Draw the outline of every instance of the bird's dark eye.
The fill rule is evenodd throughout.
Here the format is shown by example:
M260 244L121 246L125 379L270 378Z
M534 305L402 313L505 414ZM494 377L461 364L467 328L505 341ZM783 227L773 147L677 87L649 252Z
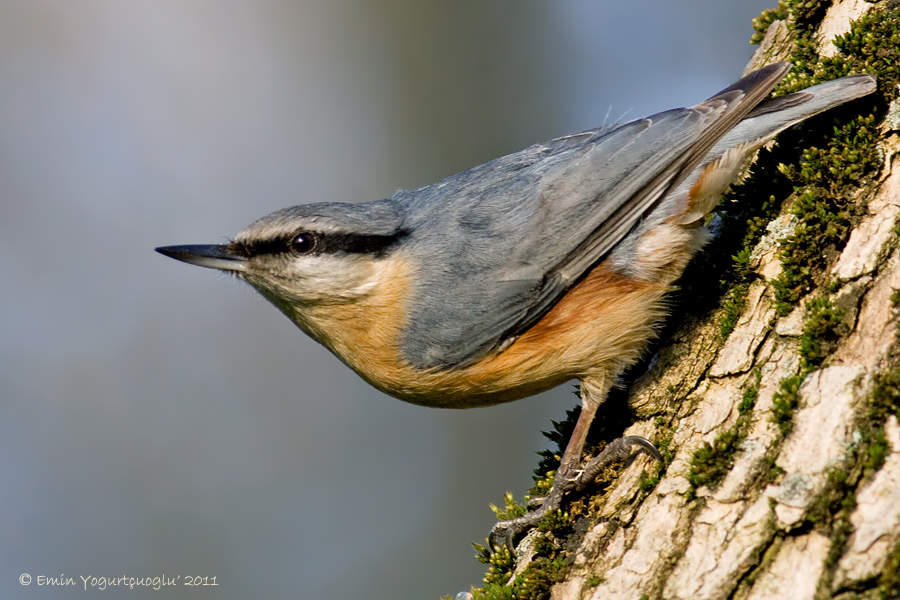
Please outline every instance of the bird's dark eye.
M308 254L314 252L319 245L319 238L315 233L309 232L301 232L294 237L291 242L291 249L298 254Z

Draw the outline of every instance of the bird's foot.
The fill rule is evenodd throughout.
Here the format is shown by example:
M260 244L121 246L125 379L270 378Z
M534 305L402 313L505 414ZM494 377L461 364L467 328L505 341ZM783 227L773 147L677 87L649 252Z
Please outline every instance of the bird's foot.
M572 492L581 491L606 467L614 461L622 459L629 463L643 452L662 462L662 456L656 447L648 440L639 436L626 436L610 442L600 453L581 468L576 470L573 477L562 476L556 479L547 497L533 499L529 504L540 504L537 508L518 518L498 522L494 525L488 538L489 547L493 548L503 541L514 554L516 540L528 529L538 524L544 516L560 507L563 497ZM637 451L632 451L632 447L637 447Z

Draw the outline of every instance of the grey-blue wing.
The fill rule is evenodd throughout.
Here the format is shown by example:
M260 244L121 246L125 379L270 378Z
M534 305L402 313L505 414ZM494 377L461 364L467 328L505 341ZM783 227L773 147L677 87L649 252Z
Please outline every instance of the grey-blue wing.
M692 108L671 110L642 120L565 137L490 162L420 190L399 193L394 199L404 205L411 230L408 248L415 257L412 293L403 347L405 358L419 368L447 368L468 364L492 353L536 323L579 279L610 252L703 158L713 145L767 95L788 69L783 63L759 70L707 101Z

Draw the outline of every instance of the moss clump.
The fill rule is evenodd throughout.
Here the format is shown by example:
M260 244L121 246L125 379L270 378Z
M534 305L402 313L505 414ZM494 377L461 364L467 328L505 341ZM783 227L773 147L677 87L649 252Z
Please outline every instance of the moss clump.
M900 289L894 289L891 295L890 301L892 306L895 311L900 309Z
M752 423L752 410L758 398L759 385L761 374L757 370L754 382L744 390L741 401L738 407L738 417L734 425L727 430L718 435L712 444L705 443L695 452L691 460L691 466L688 476L693 491L702 486L715 487L723 480L732 467L741 442L745 439Z
M791 211L798 219L798 224L792 235L782 241L781 258L782 272L773 283L779 316L786 315L800 298L811 290L819 273L839 255L854 223L858 220L863 208L852 203L851 196L861 180L876 173L880 163L877 151L878 136L874 114L856 117L845 123L834 127L833 132L821 147L813 146L803 151L800 165L781 165L780 171L798 185Z
M476 550L476 558L482 563L488 565L488 569L483 579L486 589L490 586L503 586L509 579L515 567L515 558L512 552L504 545L497 547L492 550L484 546L477 544L473 544Z
M816 298L806 302L806 317L800 342L800 353L803 369L809 371L821 365L825 359L834 349L841 336L849 332L843 321L843 311L837 307L827 298Z
M805 516L806 522L816 526L830 526L837 512L843 511L848 515L856 505L854 489L856 478L851 478L849 471L839 468L835 468L828 473L825 488L810 505Z
M823 149L812 147L803 151L798 180L809 186L817 186L832 194L839 194L854 190L865 177L873 175L881 165L876 146L879 138L874 113L855 117L845 124L834 127L827 147Z
M815 275L823 271L827 260L836 256L850 230L851 221L843 206L844 202L829 197L813 189L801 192L791 210L800 220L793 234L783 241L781 254L782 272L772 283L775 293L777 315L786 316L800 298L812 289Z
M813 30L819 23L824 16L826 10L832 4L832 0L786 0L785 3L789 11L790 26L796 30Z
M727 338L734 329L747 304L747 295L749 288L749 284L738 284L727 292L723 300L722 309L722 313L719 324L720 334L723 340Z
M807 312L800 343L801 368L798 375L781 380L779 391L774 394L771 420L777 424L782 434L787 435L793 427L793 415L800 402L799 390L805 378L810 372L819 367L834 349L841 337L847 333L847 327L842 320L844 313L827 298L815 298L806 303Z
M526 507L522 504L518 503L511 492L507 492L504 496L504 507L500 508L493 504L490 505L490 508L495 515L499 520L508 520L517 518L524 515L526 511Z
M804 523L828 535L831 544L824 562L825 573L820 581L820 589L828 587L833 577L834 570L845 551L853 527L850 521L850 515L857 506L855 491L858 480L858 469L852 473L840 468L835 468L828 473L826 483L823 490L810 505L804 517Z
M751 282L756 276L750 269L750 259L752 252L752 247L748 244L744 244L738 252L732 256L732 269L734 282L725 294L722 301L722 311L719 322L720 333L723 340L727 338L734 329L747 304L747 297ZM747 225L748 229L752 227L754 223L748 219Z
M789 10L786 4L785 0L780 0L776 8L764 10L759 17L752 19L752 25L755 33L751 36L750 43L756 45L760 44L763 40L770 25L777 20L786 20L789 15Z
M534 538L534 557L525 569L513 578L515 566L515 558L506 546L496 548L491 553L483 546L475 545L479 561L489 565L483 581L485 586L471 591L476 600L543 600L549 596L551 586L561 580L572 560L556 541L556 537L544 535ZM537 529L541 531L565 529L570 523L567 515L558 510L546 516Z
M779 391L774 394L772 412L772 420L779 428L782 435L785 436L792 430L794 412L799 404L800 399L799 390L805 378L805 375L799 375L782 380L779 387Z
M869 471L878 471L884 464L888 455L891 453L891 448L887 440L885 432L883 428L876 427L871 430L866 455L865 468Z
M880 469L891 451L884 429L885 422L891 414L900 419L900 371L891 369L876 375L870 402L867 408L867 412L860 425L860 432L865 448L865 461L864 466L867 472L874 472Z
M823 59L819 68L825 77L833 78L852 73L866 72L877 75L879 88L888 102L896 98L897 92L897 85L900 81L900 9L895 7L887 10L872 10L853 24L849 32L835 38L834 43L840 52L839 55Z
M649 476L646 472L642 472L638 484L640 493L643 495L650 493L658 484L661 478L660 474Z
M876 377L873 393L872 409L875 417L883 421L888 415L893 414L900 418L900 370L893 369L879 373Z
M694 454L691 460L691 467L688 478L693 489L706 485L712 487L717 486L728 472L733 464L735 455L739 444L745 437L737 428L733 427L718 435L712 444L704 443Z
M668 427L666 432L656 443L657 448L662 456L665 465L671 464L674 457L675 451L672 444L677 427Z
M780 0L776 8L764 10L761 15L752 20L754 32L750 40L750 44L758 44L762 42L769 27L774 21L779 20L787 21L790 27L794 29L805 29L815 25L820 21L828 7L832 4L831 0Z
M900 9L895 5L889 8L876 7L851 24L851 29L847 33L835 37L832 42L839 52L833 56L818 58L815 22L797 17L791 1L780 3L775 13L765 12L753 22L758 31L751 40L762 40L766 29L776 18L785 19L794 38L794 45L790 59L794 67L777 89L777 94L787 94L820 83L855 73L869 73L877 76L879 89L888 102L896 97L896 87L900 79ZM805 13L814 18L816 13L814 8Z
M521 574L517 576L512 586L513 596L516 600L544 600L549 597L551 585L561 580L568 565L565 560L558 558L549 558L538 555Z

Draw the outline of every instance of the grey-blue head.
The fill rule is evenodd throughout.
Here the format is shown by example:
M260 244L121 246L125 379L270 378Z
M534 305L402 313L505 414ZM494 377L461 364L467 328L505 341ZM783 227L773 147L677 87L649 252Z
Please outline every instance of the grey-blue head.
M162 247L157 249L161 253L185 262L229 272L245 280L282 308L285 302L305 304L350 300L365 294L372 284L371 279L375 274L374 262L385 257L400 244L405 236L402 212L396 202L384 200L360 204L326 203L295 206L274 212L254 222L238 234L230 243L222 245L194 245Z

